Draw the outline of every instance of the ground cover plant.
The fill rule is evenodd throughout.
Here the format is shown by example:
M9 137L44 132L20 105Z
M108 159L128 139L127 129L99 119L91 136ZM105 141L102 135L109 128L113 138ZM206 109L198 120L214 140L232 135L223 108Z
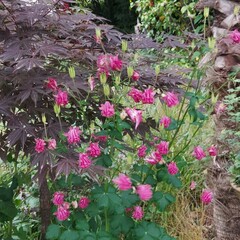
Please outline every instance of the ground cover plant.
M209 143L205 147L192 144L212 108L204 104L209 96L201 92L199 87L193 89L192 84L195 80L196 74L192 74L189 81L174 72L170 74L162 73L158 67L153 68L147 59L138 58L136 50L149 47L161 50L159 45L141 36L124 36L110 26L103 23L103 19L88 12L74 13L71 8L66 10L60 0L53 5L41 2L34 5L29 5L21 1L1 1L1 37L1 69L0 73L2 78L0 110L1 114L1 158L12 167L12 174L1 183L0 201L1 225L4 230L1 237L6 239L26 237L27 229L16 227L16 218L22 206L16 198L21 188L29 187L34 182L38 182L30 190L39 196L39 204L30 204L39 207L34 213L41 217L41 230L33 221L30 227L31 231L40 231L40 238L57 239L172 239L155 218L159 214L168 209L168 205L175 201L173 188L181 188L180 171L186 171L194 160L209 159L216 154L216 148ZM202 201L207 204L211 202L213 196L209 190L203 190ZM147 61L143 69L143 60Z

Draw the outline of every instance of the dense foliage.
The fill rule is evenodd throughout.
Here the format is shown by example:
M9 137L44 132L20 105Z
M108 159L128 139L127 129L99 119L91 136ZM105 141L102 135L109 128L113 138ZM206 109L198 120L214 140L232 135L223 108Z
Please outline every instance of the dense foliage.
M195 0L182 1L176 0L171 1L159 0L136 0L131 2L131 6L135 8L139 18L140 22L138 26L141 32L145 32L156 39L160 41L162 40L165 33L171 34L178 35L185 31L194 31L197 23L200 28L199 20L200 22L203 18L202 15L196 12L194 7L197 1ZM198 33L201 29L196 29Z

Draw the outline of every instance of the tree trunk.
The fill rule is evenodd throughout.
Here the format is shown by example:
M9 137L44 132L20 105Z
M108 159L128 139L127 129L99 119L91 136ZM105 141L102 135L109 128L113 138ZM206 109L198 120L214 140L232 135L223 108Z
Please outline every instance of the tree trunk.
M207 184L212 190L214 194L213 211L213 223L215 227L216 236L215 240L240 240L240 192L231 183L231 179L228 170L232 163L230 158L231 146L227 144L227 140L223 141L219 137L223 129L228 130L232 130L237 129L236 123L232 122L230 117L226 112L221 114L215 113L215 132L216 130L215 142L219 150L218 157L213 161L213 165L208 170ZM213 62L207 73L206 82L213 87L214 93L219 95L219 101L223 101L224 97L228 94L228 88L231 88L228 78L228 74L231 72L233 67L239 65L239 51L238 53L234 44L225 44L219 33L224 33L226 38L228 40L230 31L240 26L240 21L238 15L231 20L229 16L233 15L233 12L236 6L240 7L239 1L225 0L198 0L197 8L202 9L205 7L213 8L213 13L215 17L214 24L213 33L217 38L217 48L218 52L212 55L209 59L214 61ZM209 62L205 63L209 65Z
M41 226L41 235L40 240L45 240L45 237L47 229L51 221L51 215L50 217L51 209L51 195L49 190L47 181L46 176L40 186L40 208Z

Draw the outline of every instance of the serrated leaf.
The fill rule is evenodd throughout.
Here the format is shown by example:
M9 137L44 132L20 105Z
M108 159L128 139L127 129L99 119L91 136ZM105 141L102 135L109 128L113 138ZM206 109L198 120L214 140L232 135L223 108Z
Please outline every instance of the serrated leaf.
M67 230L63 232L60 237L59 240L79 240L79 236L80 237L77 231L71 230Z
M48 239L58 239L59 236L61 232L61 229L59 225L52 224L50 225L49 226L47 230L46 237Z

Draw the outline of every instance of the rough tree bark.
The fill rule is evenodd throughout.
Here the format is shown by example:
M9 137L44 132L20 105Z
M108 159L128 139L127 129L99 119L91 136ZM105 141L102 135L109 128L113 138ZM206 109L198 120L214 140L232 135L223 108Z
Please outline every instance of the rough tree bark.
M40 208L41 226L41 235L40 240L45 240L45 237L47 229L51 221L51 215L50 217L51 209L51 195L49 190L47 181L46 177L45 177L40 186Z
M216 233L216 240L240 240L240 192L236 190L231 183L231 178L228 173L228 169L231 164L230 151L230 146L218 137L223 129L234 129L236 126L228 119L230 119L227 113L222 114L215 114L215 129L216 133L215 142L218 146L219 151L218 156L209 169L207 183L214 193L213 216L213 221ZM222 0L200 0L197 5L197 9L203 9L205 6L213 9L217 21L214 21L214 26L212 29L213 36L215 36L217 40L217 52L211 55L209 53L200 64L212 63L210 68L208 69L206 79L207 84L211 85L214 91L219 94L219 99L221 102L228 93L227 89L232 87L228 81L228 73L232 71L232 67L240 64L239 58L240 56L239 46L225 42L221 40L224 35L228 38L229 31L237 28L240 26L239 13L234 15L234 10L237 5L240 9L240 1Z

